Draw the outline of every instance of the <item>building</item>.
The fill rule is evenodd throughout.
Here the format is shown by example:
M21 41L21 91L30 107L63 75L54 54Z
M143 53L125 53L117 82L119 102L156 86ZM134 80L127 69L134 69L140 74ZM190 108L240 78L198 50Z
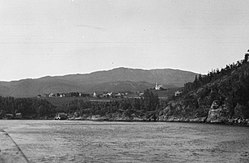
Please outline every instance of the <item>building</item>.
M162 88L163 90L162 85L158 85L156 82L156 85L154 89L157 90L162 90Z
M175 93L175 96L178 96L182 94L182 91L177 90Z
M7 114L5 115L6 119L13 119L14 117L14 115L12 114Z
M22 113L16 113L15 116L16 119L22 119Z
M68 119L68 117L66 113L58 113L55 118L55 120L64 120Z
M51 93L47 96L51 97L55 97L55 94L53 93Z

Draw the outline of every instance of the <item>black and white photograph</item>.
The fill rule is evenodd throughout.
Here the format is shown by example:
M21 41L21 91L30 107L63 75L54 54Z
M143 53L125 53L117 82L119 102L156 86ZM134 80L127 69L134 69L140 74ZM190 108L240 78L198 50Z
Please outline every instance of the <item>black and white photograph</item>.
M0 0L0 163L192 163L249 163L249 0Z

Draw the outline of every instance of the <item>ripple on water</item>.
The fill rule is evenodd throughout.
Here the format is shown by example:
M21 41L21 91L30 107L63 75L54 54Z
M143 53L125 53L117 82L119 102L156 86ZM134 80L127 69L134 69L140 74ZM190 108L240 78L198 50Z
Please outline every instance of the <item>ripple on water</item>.
M175 123L158 123L124 122L98 122L76 121L13 121L9 123L9 121L0 121L0 125L5 127L16 142L18 143L25 154L32 162L116 162L135 162L139 163L150 162L249 162L249 141L248 137L249 133L249 128L201 124Z

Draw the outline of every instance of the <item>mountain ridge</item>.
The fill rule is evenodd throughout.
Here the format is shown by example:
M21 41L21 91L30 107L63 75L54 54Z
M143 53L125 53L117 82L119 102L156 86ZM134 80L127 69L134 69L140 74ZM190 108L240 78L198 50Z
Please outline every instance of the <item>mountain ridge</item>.
M153 69L149 70L139 69L135 69L122 67L118 67L110 70L104 70L83 74L71 74L60 76L46 76L34 79L29 78L7 82L0 82L0 96L26 97L32 97L41 94L53 92L69 92L73 91L88 92L93 92L95 87L110 91L123 91L127 88L127 91L140 91L143 89L149 88L156 83L158 83L169 86L174 87L182 87L186 83L194 80L196 73L188 71L173 69L165 68L167 69ZM110 84L115 82L120 82L116 85ZM135 87L131 87L133 84Z

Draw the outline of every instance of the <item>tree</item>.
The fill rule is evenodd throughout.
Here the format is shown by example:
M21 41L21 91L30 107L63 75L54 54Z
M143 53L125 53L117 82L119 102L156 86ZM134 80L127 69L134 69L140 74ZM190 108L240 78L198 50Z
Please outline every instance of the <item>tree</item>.
M245 54L244 63L248 62L249 56L249 54L247 53ZM248 51L249 51L249 50L248 49Z
M144 91L144 106L146 111L154 111L158 108L159 104L159 99L157 94L155 94L151 91L147 89L147 90Z

